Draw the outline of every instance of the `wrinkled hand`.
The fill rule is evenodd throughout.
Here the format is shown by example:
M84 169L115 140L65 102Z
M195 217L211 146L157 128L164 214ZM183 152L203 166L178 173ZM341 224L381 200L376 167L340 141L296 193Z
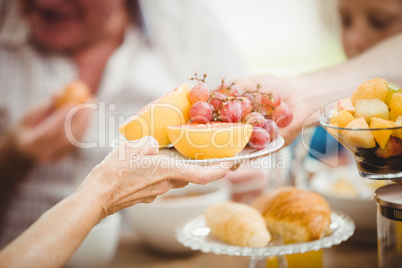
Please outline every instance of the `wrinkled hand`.
M177 188L186 186L189 182L199 184L205 184L224 177L232 164L228 163L217 166L213 166L203 167L190 164L184 164L166 156L158 155L159 146L156 140L151 137L146 137L135 142L127 142L122 144L114 150L96 167L90 173L79 188L78 191L86 191L91 194L97 194L99 202L103 209L105 217L122 209L138 203L150 203L159 195L163 194L172 188Z
M65 120L72 106L66 105L56 110L53 102L50 101L27 112L20 121L11 131L11 137L15 144L16 150L29 157L33 158L37 162L44 163L57 160L72 152L75 147L69 140L66 135ZM71 126L66 126L78 141L84 134L90 118L92 110L88 109L82 109L74 114L71 122Z
M259 83L262 87L262 91L277 91L281 97L282 101L284 101L289 107L293 113L293 121L288 127L279 129L279 134L283 137L285 141L285 145L289 145L300 133L303 127L303 125L306 119L310 114L308 109L304 103L298 98L300 93L296 93L294 87L284 79L279 78L275 76L269 75L265 75L263 76L244 78L236 80L236 84L240 89L245 90L255 90Z

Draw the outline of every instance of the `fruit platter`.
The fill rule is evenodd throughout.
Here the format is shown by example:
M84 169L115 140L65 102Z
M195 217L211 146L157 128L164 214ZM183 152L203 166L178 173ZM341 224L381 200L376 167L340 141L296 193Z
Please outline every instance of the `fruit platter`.
M158 141L161 153L175 158L202 164L228 160L238 162L263 156L276 151L284 145L284 140L279 134L278 129L288 126L293 120L293 115L289 107L281 99L277 92L264 89L259 85L249 90L241 91L234 82L227 82L223 79L221 83L214 89L210 89L206 82L206 75L198 79L197 74L189 80L196 81L195 85L190 88L187 84L183 84L171 92L144 107L138 114L132 116L118 128L121 135L119 142L126 140L134 141L147 136L152 136Z
M333 136L348 149L354 154L356 162L360 175L365 178L372 179L395 179L402 178L402 89L390 83L381 78L377 78L362 83L353 93L351 97L342 99L337 102L324 113L320 116L320 124Z

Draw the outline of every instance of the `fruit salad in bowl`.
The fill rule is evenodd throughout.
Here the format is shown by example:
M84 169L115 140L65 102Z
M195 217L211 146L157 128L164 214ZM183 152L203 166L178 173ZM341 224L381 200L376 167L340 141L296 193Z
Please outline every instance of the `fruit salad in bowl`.
M337 139L354 154L356 162L360 175L365 178L372 179L395 179L402 178L402 90L394 85L386 82L384 79L376 78L363 83L353 92L352 97L340 100L329 108L331 109L320 116L320 124L333 136Z

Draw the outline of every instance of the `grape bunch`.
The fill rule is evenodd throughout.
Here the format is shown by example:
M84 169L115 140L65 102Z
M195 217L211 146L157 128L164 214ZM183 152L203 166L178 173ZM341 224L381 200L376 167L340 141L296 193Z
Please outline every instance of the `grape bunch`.
M241 94L235 83L227 82L223 79L216 89L211 91L205 82L206 74L202 78L198 78L197 74L189 80L196 80L199 82L190 90L189 97L192 104L189 113L190 118L193 123L205 124L214 121L229 123L243 123L252 125L253 129L249 142L250 146L257 149L262 149L268 146L269 143L277 138L278 134L278 127L283 128L289 125L293 119L293 115L286 103L281 101L280 95L274 91L262 91L261 85L257 85L256 90L248 91L248 90Z

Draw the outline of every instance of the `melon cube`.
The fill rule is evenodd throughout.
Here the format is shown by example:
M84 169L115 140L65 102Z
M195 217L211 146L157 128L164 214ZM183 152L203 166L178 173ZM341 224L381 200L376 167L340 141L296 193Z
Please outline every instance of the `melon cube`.
M329 121L330 125L332 123L336 123L338 122L338 118L339 114L337 110L336 111L336 107L331 113L329 116Z
M189 112L191 105L189 97L190 88L185 84L184 84L173 91L149 104L142 109L138 114L133 116L126 120L123 124L119 126L119 132L129 140L136 140L148 136L153 136L158 142L161 149L171 144L166 130L168 125L177 125L186 123L189 119Z
M402 115L402 93L394 93L391 98L389 105L390 111L393 115L397 117L397 116Z
M345 110L343 110L337 115L339 116L331 118L330 123L331 125L343 128L353 120L355 119L351 113Z
M356 102L356 107L355 118L363 117L366 121L369 124L372 117L376 117L388 120L389 118L389 109L388 107L382 100L378 99L358 99Z
M391 135L400 139L402 139L402 129L395 129L393 130ZM394 121L394 126L397 127L402 127L402 116L398 116L395 122Z
M352 114L352 116L355 112L355 107L353 105L350 97L341 99L337 102L336 109L339 112L345 110Z
M374 136L371 131L363 130L343 130L342 133L342 141L347 145L354 148L358 147L365 148L372 148L376 146L376 142L375 141ZM349 123L346 127L346 128L369 129L369 127L366 121L363 117L360 117L355 119Z
M398 115L392 111L390 111L389 114L389 119L392 121L396 121L398 117Z
M385 101L386 104L389 105L393 94L398 93L402 93L402 89L401 89L395 85L390 83L386 83L388 84L388 91Z
M381 148L384 149L391 135L392 131L393 130L373 130L372 132L374 136L375 139ZM371 119L370 127L371 129L382 128L390 128L394 127L394 123L391 121L380 118L374 117L372 118Z

